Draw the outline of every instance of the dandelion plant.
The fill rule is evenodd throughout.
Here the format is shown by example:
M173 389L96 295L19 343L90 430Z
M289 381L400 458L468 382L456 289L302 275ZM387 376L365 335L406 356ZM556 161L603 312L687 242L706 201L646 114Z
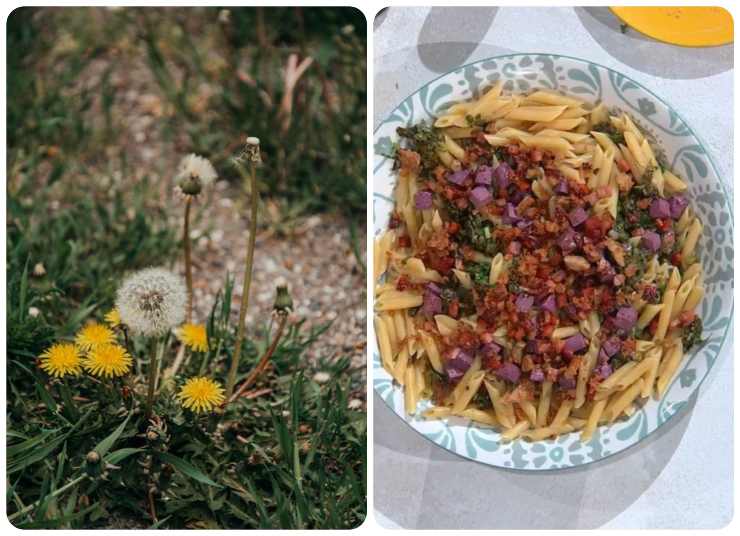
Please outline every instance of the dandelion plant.
M169 331L182 323L186 313L187 291L180 277L164 268L148 268L135 273L124 280L117 292L116 305L121 321L135 333L150 337L160 337L157 353L150 359L146 408L147 415L151 413L158 371L159 361L164 350L164 342L160 338Z
M217 177L216 171L209 160L195 154L189 154L182 159L177 176L177 185L176 189L183 198L185 203L183 223L183 241L186 283L187 287L187 300L186 319L190 323L192 319L193 295L193 286L190 229L190 213L192 201L200 195L204 187L212 183Z
M237 336L226 385L226 399L230 398L233 392L240 359L241 349L244 337L246 312L249 304L249 292L251 284L254 252L256 240L259 195L257 187L256 172L257 166L261 163L260 144L259 139L255 137L248 137L243 157L235 161L237 168L244 178L246 174L242 162L245 158L249 163L250 171L248 176L251 194L250 227L244 271L244 277L239 316Z

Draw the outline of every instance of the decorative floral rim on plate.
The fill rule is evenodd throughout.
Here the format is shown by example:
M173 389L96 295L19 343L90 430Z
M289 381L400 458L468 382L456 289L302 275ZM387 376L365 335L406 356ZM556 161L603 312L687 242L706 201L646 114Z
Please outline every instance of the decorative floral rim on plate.
M526 92L540 87L574 95L591 103L602 101L610 108L615 107L627 111L675 171L688 181L691 204L705 225L698 249L705 271L705 296L701 305L705 343L685 355L682 366L662 399L648 401L627 420L598 428L590 441L582 444L577 433L565 434L555 439L533 442L522 440L502 442L496 430L461 419L429 420L405 414L402 390L381 366L374 331L370 331L370 347L373 358L373 388L396 414L414 429L438 445L461 456L493 466L524 470L549 470L579 466L603 459L636 444L664 424L684 407L709 373L724 344L733 313L733 260L731 203L714 165L700 140L679 115L664 101L632 79L607 67L573 57L535 53L496 56L465 65L430 82L402 101L374 132L373 224L375 236L385 229L393 206L392 191L396 179L389 156L397 137L395 128L431 120L452 103L474 98L499 79L505 80L504 91Z

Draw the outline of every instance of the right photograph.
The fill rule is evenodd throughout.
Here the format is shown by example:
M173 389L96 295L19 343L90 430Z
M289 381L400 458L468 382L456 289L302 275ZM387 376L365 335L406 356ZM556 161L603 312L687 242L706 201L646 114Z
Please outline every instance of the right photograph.
M733 34L733 17L722 7L392 7L381 10L374 19L373 320L369 341L374 391L374 516L382 527L397 529L708 529L725 527L733 518Z

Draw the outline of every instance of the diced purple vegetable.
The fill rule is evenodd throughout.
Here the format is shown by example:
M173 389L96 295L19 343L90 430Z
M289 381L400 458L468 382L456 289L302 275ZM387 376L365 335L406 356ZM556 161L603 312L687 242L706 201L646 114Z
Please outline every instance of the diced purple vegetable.
M586 340L581 333L572 336L565 340L563 350L566 354L573 354L587 348L588 344Z
M558 380L558 383L561 389L568 390L575 388L576 384L575 378L564 376L566 375L561 375Z
M424 190L418 191L415 195L415 207L420 210L432 209L433 203L433 194L431 191Z
M445 369L450 379L459 379L470 367L473 361L473 357L471 355L459 348L454 348L448 353L445 365Z
M555 297L553 294L549 294L543 301L540 306L542 309L547 311L555 315L557 311L557 306Z
M530 220L522 219L516 223L516 227L520 229L527 229L532 226L534 222Z
M586 221L588 215L586 211L581 207L577 207L571 211L568 215L568 219L572 227L576 227Z
M625 307L621 307L617 312L614 318L613 322L616 327L621 330L628 331L632 329L637 321L638 315L636 310L630 306Z
M466 169L462 169L452 173L448 175L447 180L459 186L463 185L469 176L470 175L470 171Z
M459 380L464 376L464 372L452 367L446 367L445 370L447 374L449 380L453 382L457 382Z
M488 357L499 354L501 351L501 346L493 342L484 344L480 349L480 353L481 352L483 356Z
M605 351L603 347L599 350L598 357L598 359L599 363L606 363L608 362L610 358Z
M437 295L441 295L441 289L438 285L433 282L430 282L426 284L425 289L426 290L430 291Z
M649 209L649 215L654 219L663 219L671 217L671 212L670 203L666 199L660 198L655 198L652 202Z
M478 186L471 190L469 197L470 200L476 208L481 208L491 203L493 200L492 194L490 192L486 187L482 186Z
M420 310L423 315L429 317L433 316L442 312L442 301L440 296L431 291L425 291L423 297L423 302L422 306Z
M680 218L683 212L688 205L688 200L684 196L680 195L676 195L671 197L669 201L670 211L670 215L672 219L676 220Z
M533 296L524 294L520 294L515 301L515 305L518 311L524 313L529 311L533 305L534 301Z
M529 354L532 354L537 352L537 348L538 344L536 340L532 339L528 340L525 346L525 352Z
M475 183L479 185L484 185L488 186L492 185L493 169L489 166L484 165L479 167L476 173L475 179Z
M647 230L643 235L641 241L641 246L646 250L655 253L660 249L661 245L661 238L659 234L651 230Z
M563 179L558 184L554 189L555 193L563 195L565 195L569 193L569 185L567 181Z
M545 377L544 372L540 369L534 369L530 374L530 379L531 381L539 383L544 381Z
M513 224L521 220L517 213L514 205L508 202L505 207L504 212L502 219L503 223L509 224Z
M514 205L518 205L526 196L526 194L522 191L518 189L515 189L515 190L509 197L510 202L514 204Z
M568 228L558 239L557 242L560 247L565 254L571 253L573 251L577 248L577 243L576 241L577 235L572 228Z
M514 383L518 382L521 375L521 371L519 367L515 364L510 362L505 362L501 367L496 370L496 376L504 380Z
M511 168L505 163L500 163L494 171L494 173L496 180L496 184L500 191L501 190L505 189L510 185L510 180L509 176L511 172Z
M602 349L609 358L616 354L621 348L621 341L618 337L614 336L606 340L602 345Z
M612 373L613 371L612 367L607 363L603 364L597 368L597 372L598 376L604 379L608 378Z

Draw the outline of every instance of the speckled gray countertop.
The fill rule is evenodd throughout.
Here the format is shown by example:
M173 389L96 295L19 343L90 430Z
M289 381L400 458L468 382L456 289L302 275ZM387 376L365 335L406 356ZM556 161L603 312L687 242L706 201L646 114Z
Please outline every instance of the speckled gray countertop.
M721 528L733 517L733 342L731 334L715 366L686 410L636 446L609 459L576 469L545 474L516 472L490 467L461 458L424 439L399 419L376 394L374 401L374 501L376 521L388 528ZM669 102L703 139L730 193L733 188L733 79L732 46L697 49L661 44L630 30L622 34L617 19L605 8L393 8L385 10L374 20L375 57L374 120L375 127L402 99L425 83L463 64L495 55L516 52L541 52L570 55L608 65L639 81Z

